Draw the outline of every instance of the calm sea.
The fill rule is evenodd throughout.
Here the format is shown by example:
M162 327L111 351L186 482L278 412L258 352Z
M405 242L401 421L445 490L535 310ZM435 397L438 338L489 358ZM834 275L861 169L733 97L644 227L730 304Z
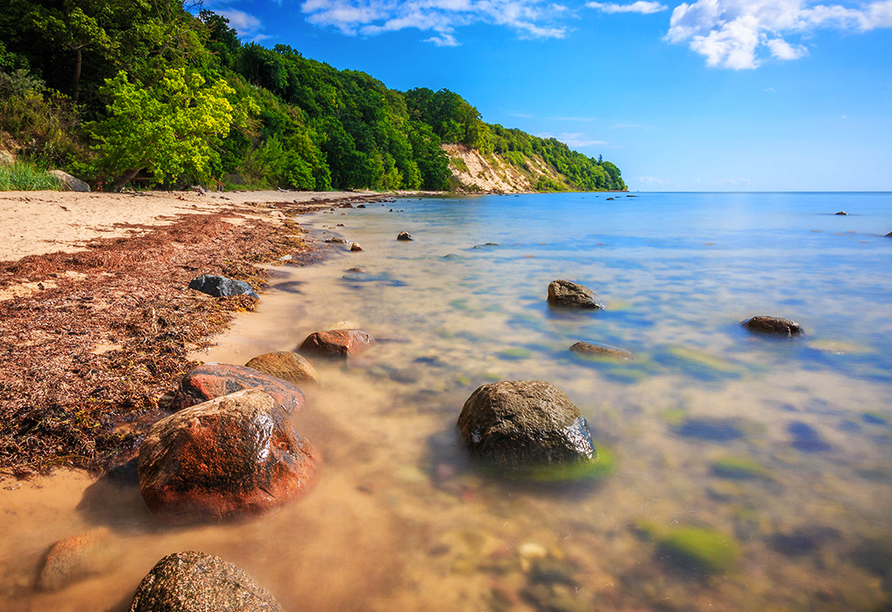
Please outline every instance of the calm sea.
M636 610L886 610L892 599L892 239L892 194L885 193L571 194L412 199L298 217L317 237L343 236L364 246L357 254L331 243L322 262L279 270L257 313L244 316L202 359L242 364L260 352L293 349L311 332L330 327L359 327L375 336L379 343L349 367L317 364L322 384L305 389L310 404L294 421L325 458L315 490L272 516L244 523L169 531L152 522L135 490L95 485L83 495L84 481L59 479L14 523L0 556L13 609L117 609L158 558L174 550L201 549L234 562L267 587L288 610ZM520 379L545 379L562 389L586 416L600 452L615 468L600 479L574 483L524 483L501 478L471 463L454 427L464 400L482 383ZM40 555L52 541L98 526L108 527L121 553L114 567L56 594L35 594L27 587ZM547 284L554 279L570 279L591 288L608 307L604 312L552 312L545 303ZM739 323L760 313L794 319L806 330L802 338L778 339L751 335ZM566 349L578 340L606 344L633 352L637 359L622 363L578 359ZM412 243L394 240L401 230L413 234Z

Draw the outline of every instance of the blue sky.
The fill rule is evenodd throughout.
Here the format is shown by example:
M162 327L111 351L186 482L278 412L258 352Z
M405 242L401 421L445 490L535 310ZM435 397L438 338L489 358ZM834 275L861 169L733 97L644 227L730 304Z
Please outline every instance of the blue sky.
M591 157L601 155L617 164L631 190L653 191L892 190L892 1L722 0L608 2L513 0L205 0L205 6L228 17L245 41L255 40L266 46L287 43L308 57L345 69L363 70L398 91L419 87L454 90L478 108L485 121L560 140Z

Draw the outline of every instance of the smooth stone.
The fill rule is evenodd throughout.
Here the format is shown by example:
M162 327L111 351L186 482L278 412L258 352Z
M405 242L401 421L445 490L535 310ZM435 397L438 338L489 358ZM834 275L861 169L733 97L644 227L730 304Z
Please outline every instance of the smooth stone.
M340 237L332 237L326 239L325 242L328 243L346 244L348 241L347 239Z
M37 579L37 589L44 591L56 591L82 579L106 572L116 565L121 552L112 539L111 531L106 528L98 528L76 536L65 538L55 543L47 552Z
M472 453L503 467L517 470L595 460L597 456L587 423L577 408L560 389L544 381L502 381L478 387L465 403L458 420L458 428Z
M250 389L221 397L180 411L155 423L148 433L139 450L138 471L141 494L152 513L173 523L219 520L262 514L306 492L312 483L317 463L317 456L310 444L295 431L287 415L270 395L258 389Z
M352 243L350 250L352 252L357 252L362 251L364 250L362 246L358 243Z
M635 358L633 354L627 351L606 345L597 344L585 342L577 342L570 347L569 350L579 355L586 357L598 357L611 358L621 360L632 360Z
M326 331L314 332L303 341L298 350L305 355L337 359L346 359L357 356L375 344L375 339L368 333L355 329L338 329Z
M840 216L847 216L848 214L848 213L844 211L840 211L836 213L835 214L835 215Z
M187 551L169 555L160 560L143 579L138 587L130 608L130 612L284 612L282 608L270 594L238 567L213 555L195 551Z
M244 366L284 380L295 385L307 382L318 382L317 373L311 364L302 356L292 351L278 351L264 354L253 358Z
M215 297L230 297L238 295L247 295L256 299L259 297L247 282L235 280L224 276L205 274L197 277L191 280L188 286L190 288Z
M289 414L302 409L306 403L305 397L299 388L279 377L249 367L226 364L203 364L191 370L182 378L171 402L170 409L176 411L236 392L247 389L261 389L273 397L279 407Z
M790 337L802 334L804 331L798 322L787 319L778 317L759 315L743 321L742 325L749 330L754 332L786 336Z
M48 173L54 176L59 181L62 191L85 192L90 192L90 188L87 183L61 170L50 170Z
M412 241L413 239L411 235L407 232L404 231L399 233L396 239L399 241Z
M573 282L565 280L556 280L549 283L547 301L550 306L583 309L605 309L605 306L591 290L583 286Z

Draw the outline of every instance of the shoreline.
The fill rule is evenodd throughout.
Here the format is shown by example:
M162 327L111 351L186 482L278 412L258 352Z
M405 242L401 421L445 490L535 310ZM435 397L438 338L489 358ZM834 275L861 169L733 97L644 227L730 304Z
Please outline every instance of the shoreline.
M318 257L319 247L305 242L306 231L288 217L299 213L411 195L368 192L283 192L102 194L63 192L1 192L0 199L0 290L0 332L9 342L0 349L0 475L26 479L62 466L100 473L131 458L138 449L141 433L164 414L163 397L195 363L188 355L211 344L214 337L227 330L237 313L255 309L256 301L245 296L215 298L187 289L189 280L203 273L220 274L251 283L255 290L262 290L267 272L259 266L290 254L289 265L305 265ZM8 257L13 247L17 258Z

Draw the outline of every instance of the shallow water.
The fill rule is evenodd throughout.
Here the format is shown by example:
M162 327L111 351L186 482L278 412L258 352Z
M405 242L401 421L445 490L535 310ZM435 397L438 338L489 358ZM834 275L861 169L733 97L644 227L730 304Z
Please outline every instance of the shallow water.
M193 548L216 554L244 568L291 610L877 610L892 599L892 358L891 275L892 194L561 194L413 200L299 217L305 226L363 244L359 254L331 244L329 257L313 267L280 269L258 312L245 316L201 360L241 363L262 352L295 348L310 332L338 324L370 331L380 342L348 368L316 363L322 384L305 388L310 404L294 421L325 457L314 491L268 517L242 523L171 530L153 522L131 481L95 483L74 473L34 483L0 483L5 538L0 545L0 608L12 610L126 610L138 580L166 553ZM602 455L616 455L616 470L601 481L547 486L506 481L471 464L453 428L464 401L479 384L504 379L544 379L563 389L587 418ZM41 557L53 541L103 526L106 555L115 559L92 576L55 593L37 593L32 586ZM687 526L706 527L739 544L740 556L726 568L706 572L670 551L671 530ZM547 283L562 277L593 288L609 310L576 314L549 311L544 301ZM800 321L807 335L789 341L753 336L738 323L758 313ZM566 349L578 340L610 344L636 353L636 361L619 363L575 359ZM394 240L403 229L415 236L413 243ZM347 274L356 265L367 275Z

